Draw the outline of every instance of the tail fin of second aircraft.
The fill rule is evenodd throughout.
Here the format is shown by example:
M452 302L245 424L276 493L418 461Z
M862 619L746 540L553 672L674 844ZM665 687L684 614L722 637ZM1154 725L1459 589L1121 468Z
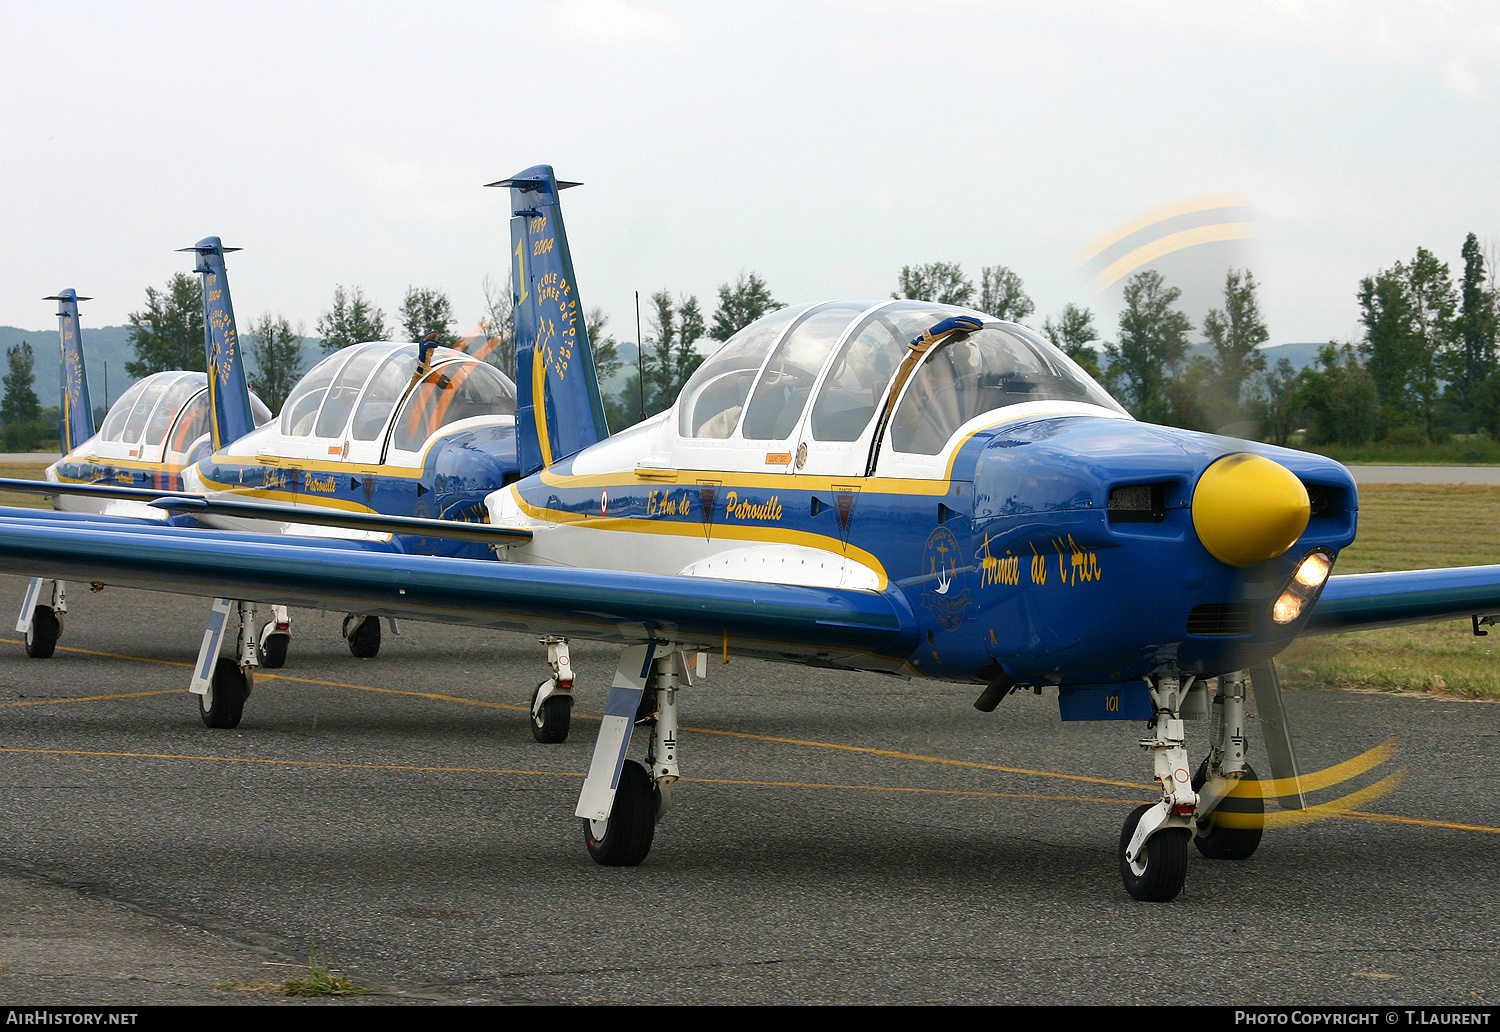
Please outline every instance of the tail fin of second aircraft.
M61 348L60 389L60 447L64 456L95 435L95 430L81 340L78 302L91 299L78 296L75 290L69 288L45 299L59 301L58 313Z
M215 452L255 429L243 359L234 317L223 255L241 249L224 247L218 237L206 237L192 247L182 249L196 254L195 272L204 274L203 285L205 324L205 345L211 416L210 430L212 447Z
M510 187L513 215L511 226L518 401L517 412L517 453L519 469L523 476L549 466L608 436L608 429L570 253L558 203L558 191L579 184L557 182L551 166L540 165L492 185Z

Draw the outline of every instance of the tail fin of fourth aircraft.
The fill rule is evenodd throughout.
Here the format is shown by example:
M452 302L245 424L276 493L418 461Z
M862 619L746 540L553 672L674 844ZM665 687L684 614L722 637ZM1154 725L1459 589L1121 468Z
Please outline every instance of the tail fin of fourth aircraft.
M195 272L203 275L203 287L207 368L211 414L211 442L214 452L247 434L255 428L243 358L234 317L223 255L240 249L225 248L218 237L206 237L192 247L182 249L196 254Z
M608 429L567 239L558 204L558 191L579 184L556 181L552 168L542 164L493 185L510 187L512 206L511 234L517 375L517 446L519 471L523 476L552 465L607 437Z
M71 287L45 299L59 301L58 315L61 347L60 400L60 451L65 455L94 436L94 425L81 341L78 302L90 299L81 297Z

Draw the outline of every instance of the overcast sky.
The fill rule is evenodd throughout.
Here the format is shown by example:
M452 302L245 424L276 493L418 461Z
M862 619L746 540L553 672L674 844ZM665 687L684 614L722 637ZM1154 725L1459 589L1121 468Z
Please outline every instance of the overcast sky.
M1259 281L1273 343L1357 336L1357 280L1426 246L1455 266L1465 233L1500 237L1500 5L1438 2L926 2L807 0L729 4L618 0L505 3L0 3L5 59L0 64L0 325L55 326L45 296L69 285L98 299L84 307L84 327L120 323L191 257L173 252L211 234L243 249L228 265L240 324L270 309L313 328L338 283L360 286L390 314L410 284L446 290L465 325L481 314L483 277L507 272L507 195L480 186L541 162L586 185L563 196L583 303L604 307L618 336L633 339L632 291L696 293L710 313L718 284L754 269L782 302L889 295L902 264L944 260L1015 268L1038 303L1037 323L1070 301L1095 306L1106 337L1116 331L1112 300L1092 296L1077 256L1090 239L1153 207L1209 193L1241 192L1253 203L1259 239L1243 252Z

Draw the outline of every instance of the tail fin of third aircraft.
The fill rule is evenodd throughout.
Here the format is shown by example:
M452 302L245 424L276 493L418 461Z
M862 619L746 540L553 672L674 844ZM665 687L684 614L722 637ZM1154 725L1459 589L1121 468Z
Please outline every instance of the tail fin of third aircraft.
M58 313L61 348L60 394L60 446L64 456L95 435L95 430L81 341L78 302L91 299L78 296L75 290L69 288L45 299L59 301Z
M608 436L608 429L567 239L558 204L558 191L578 184L557 182L551 166L540 165L493 185L510 187L513 215L511 226L518 401L517 412L517 458L522 476L549 466Z
M196 254L195 272L204 274L203 285L205 324L205 346L212 418L210 428L212 448L215 452L253 430L255 426L241 348L237 333L223 255L240 249L223 247L219 237L206 237L192 247L182 249Z

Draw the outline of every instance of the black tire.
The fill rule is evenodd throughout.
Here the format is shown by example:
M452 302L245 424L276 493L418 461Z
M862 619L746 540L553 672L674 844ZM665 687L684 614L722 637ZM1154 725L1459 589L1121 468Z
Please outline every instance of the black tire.
M381 631L379 617L366 615L347 637L348 644L352 654L357 658L373 658L379 653L381 642Z
M1260 794L1244 797L1227 797L1209 814L1199 819L1197 833L1193 840L1196 848L1205 858L1227 860L1245 860L1256 852L1263 834L1263 823L1259 820L1252 821L1253 826L1245 828L1223 826L1214 821L1214 814L1254 815L1257 819L1264 815L1264 801ZM1206 757L1192 780L1193 791L1199 791L1206 782L1208 774L1208 760ZM1246 764L1244 780L1258 780L1253 769Z
M1122 830L1118 852L1120 870L1125 889L1136 901L1165 902L1176 898L1184 886L1187 868L1187 843L1191 833L1187 828L1170 827L1160 830L1147 840L1144 850L1144 871L1138 875L1126 858L1126 850L1141 819L1153 806L1146 804L1135 809L1127 819Z
M25 635L25 646L27 655L31 658L52 658L61 632L61 622L51 607L38 605L34 608L30 627Z
M205 725L211 728L230 729L237 727L240 722L250 686L249 675L241 669L237 662L227 657L218 657L208 692L199 696L200 717Z
M591 858L601 866L632 866L640 864L649 852L654 837L656 797L650 777L643 766L635 761L627 760L623 766L610 815L606 821L583 821L585 839Z
M283 633L274 633L265 639L264 643L258 646L258 660L261 667L271 669L279 669L285 665L290 641L290 634Z
M532 705L531 728L535 740L544 744L554 744L563 742L567 739L570 729L572 697L567 695L553 695L544 701L538 714L536 706L536 699L546 681L532 694Z

